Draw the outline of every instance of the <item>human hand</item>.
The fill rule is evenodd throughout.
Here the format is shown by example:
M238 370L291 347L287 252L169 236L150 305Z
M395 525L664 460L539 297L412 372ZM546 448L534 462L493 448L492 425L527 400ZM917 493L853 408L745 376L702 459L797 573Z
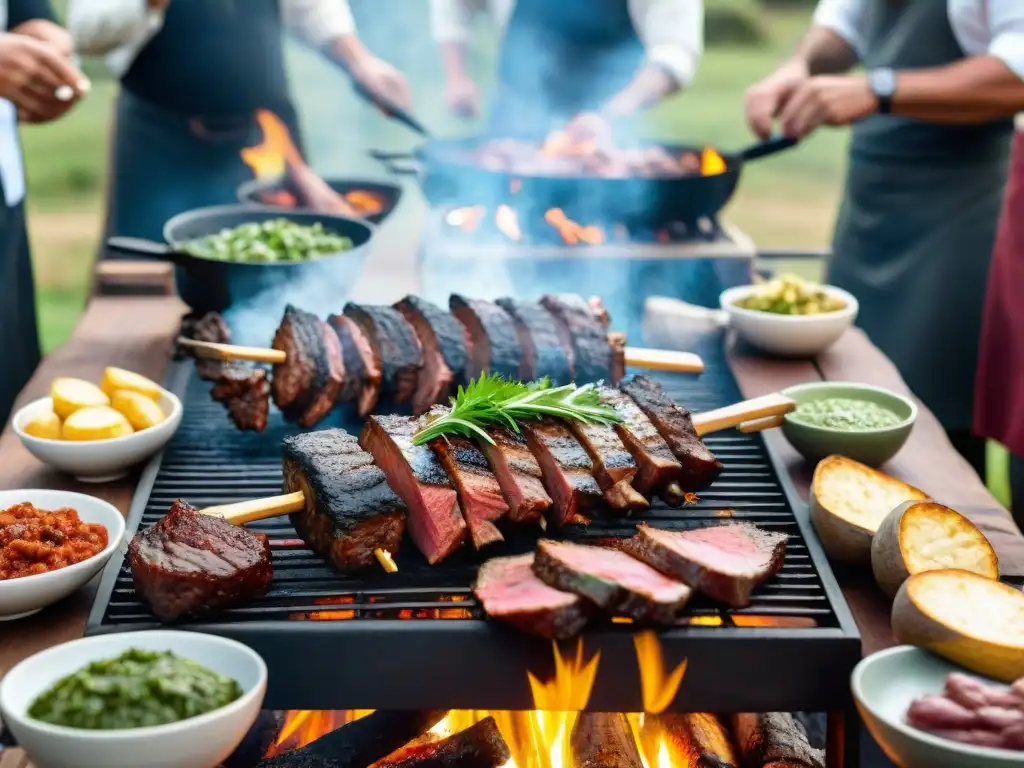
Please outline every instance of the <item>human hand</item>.
M821 125L846 126L875 112L878 107L878 99L872 91L865 75L844 75L840 76L818 76L810 78L797 88L784 107L780 115L780 121L785 135L792 138L801 139Z
M147 0L147 6L149 10L157 11L161 11L165 10L171 0Z
M406 78L396 67L367 52L348 63L353 78L371 94L386 104L390 104L407 111L412 105L412 94Z
M303 206L317 212L343 216L358 217L352 206L317 174L301 160L287 162L287 169L288 175L301 200Z
M71 59L74 51L74 45L70 33L64 28L46 19L31 19L10 30L10 32L27 36L48 44L54 48L58 53L66 58Z
M445 93L445 99L449 110L454 114L461 117L475 117L479 115L481 110L481 100L478 87L474 81L467 76L451 78L446 82Z
M0 96L9 100L16 105L20 120L34 123L50 121L64 114L81 96L88 88L88 81L72 62L50 45L27 35L9 33L0 35Z
M761 139L766 141L773 133L773 122L798 88L809 79L810 75L806 65L798 61L791 61L748 89L745 96L745 115L749 128Z
M591 151L610 147L613 143L613 130L607 119L597 112L582 112L575 116L567 126L564 133L570 147L588 147Z

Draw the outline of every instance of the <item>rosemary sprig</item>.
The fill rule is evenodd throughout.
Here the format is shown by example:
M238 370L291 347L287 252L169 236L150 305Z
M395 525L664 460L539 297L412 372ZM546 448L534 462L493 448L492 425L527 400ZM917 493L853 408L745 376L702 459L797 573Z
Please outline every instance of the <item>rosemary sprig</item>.
M611 424L622 421L614 410L602 404L593 383L578 387L573 384L555 387L546 379L528 384L508 380L497 374L482 375L464 387L460 386L456 397L452 398L450 412L434 420L414 435L413 443L419 445L446 434L457 434L494 444L493 440L484 429L488 425L499 424L518 432L520 421L541 419L545 416L592 423Z

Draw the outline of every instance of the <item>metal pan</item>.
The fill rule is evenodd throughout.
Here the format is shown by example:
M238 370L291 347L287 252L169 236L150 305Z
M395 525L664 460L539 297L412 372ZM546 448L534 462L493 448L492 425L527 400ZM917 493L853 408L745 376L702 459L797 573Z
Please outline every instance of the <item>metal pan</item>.
M361 273L375 228L365 221L307 211L237 205L225 205L194 209L177 215L166 222L163 232L165 243L130 237L109 237L106 243L108 249L115 252L172 262L175 266L178 290L183 301L198 312L222 311L282 286L300 281L304 284L317 285L320 289L336 287L339 298L344 296ZM282 218L304 225L319 223L333 233L351 238L353 249L303 262L258 263L213 261L192 256L178 249L183 244L245 223L266 221L275 218Z
M343 197L350 192L365 191L380 197L384 202L384 207L380 212L363 216L365 220L378 225L386 219L397 206L402 194L401 185L377 181L357 179L324 179L328 186ZM300 206L292 207L277 202L282 193L288 194L297 199L296 191L292 182L287 178L281 179L254 179L240 185L237 190L238 199L243 204L284 208L291 210L306 210Z

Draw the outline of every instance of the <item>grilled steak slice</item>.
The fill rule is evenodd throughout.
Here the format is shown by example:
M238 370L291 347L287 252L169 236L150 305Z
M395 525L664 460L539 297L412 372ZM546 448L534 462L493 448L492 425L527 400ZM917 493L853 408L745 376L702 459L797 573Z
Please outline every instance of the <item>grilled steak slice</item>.
M450 309L465 329L469 358L465 373L467 380L475 378L485 371L499 374L510 379L518 378L522 352L513 319L504 309L489 301L465 298L454 293L450 298Z
M593 475L593 465L585 450L564 424L552 419L536 422L527 422L522 425L529 447L541 467L544 486L554 502L552 522L559 527L577 521L600 503L602 496L601 490Z
M380 392L391 396L396 404L408 402L415 392L422 358L419 342L413 330L398 310L388 306L364 306L348 303L343 312L359 326L369 343L382 376ZM376 404L365 412L361 401L360 414L365 415L372 411Z
M790 713L739 713L732 715L732 731L743 765L755 765L770 768L825 768L825 752L813 748L802 725Z
M627 451L612 426L599 424L576 422L566 422L572 433L583 447L592 462L594 476L602 490L606 501L613 509L622 510L645 509L650 506L648 500L634 489L631 482L637 471L637 465L631 454Z
M412 404L413 412L417 414L425 413L433 405L443 401L448 394L456 375L460 376L465 369L468 357L465 346L465 333L463 327L452 315L433 304L415 296L407 296L395 305L415 332L422 349L423 359Z
M211 391L212 398L224 404L228 411L230 417L238 429L262 432L267 426L270 401L270 384L267 380L267 369L239 363L223 363L221 367L220 373Z
M273 367L272 390L274 401L288 420L309 428L331 410L343 383L344 371L340 344L334 331L312 314L288 305L281 323L274 337L272 348L285 351L287 360Z
M595 317L594 312L582 298L573 294L558 294L541 297L541 303L556 319L560 328L560 338L570 340L573 354L573 370L576 381L583 383L610 379L612 370L612 356L605 329Z
M359 447L357 438L340 429L329 429L286 437L283 442L284 487L286 492L303 491L307 504L302 511L289 515L297 532L309 546L339 570L351 571L376 564L374 550L379 548L394 554L399 550L405 527L405 506L387 484L383 473L373 462L373 458Z
M365 392L372 392L374 401L369 410L375 406L381 378L381 373L370 344L357 324L344 315L330 315L327 321L337 335L341 347L345 378L337 399L337 403L347 403L358 400L360 404L360 414L365 416L361 409Z
M613 428L638 465L638 471L632 482L633 487L646 497L656 493L666 496L672 496L664 492L671 484L681 482L683 468L657 429L632 398L618 389L603 386L599 391L602 403L612 408L622 421Z
M433 451L427 445L413 445L412 438L419 428L418 420L400 416L370 416L360 436L360 445L373 456L375 462L385 474L388 484L408 507L407 524L411 538L431 565L438 563L450 555L466 539L466 525L457 502L457 495L448 477Z
M643 412L653 423L682 467L681 482L685 491L698 491L710 485L721 473L723 466L711 453L695 430L689 411L675 403L655 380L645 375L634 375L620 384L620 389L632 398Z
M522 353L519 376L523 382L548 377L555 386L569 383L572 379L569 358L563 348L556 329L556 321L546 309L536 302L519 301L511 298L501 298L496 303L513 318Z
M507 622L521 631L550 639L563 639L575 636L585 625L592 611L592 605L575 594L554 589L542 582L533 572L534 555L529 553L524 555L492 559L481 565L472 589L489 617Z
M484 453L509 506L508 516L510 520L520 523L536 522L552 505L552 500L544 488L541 468L528 446L524 436L502 427L488 429L495 445L481 442L480 447Z
M736 608L749 606L752 589L782 568L785 555L787 535L765 531L745 523L728 524L686 531L664 531L640 524L638 534L623 544L625 550L659 571L679 580L713 598Z
M580 595L604 610L639 620L670 624L691 596L692 591L687 585L663 575L654 569L620 550L542 539L538 544L533 567L537 576L551 587Z
M430 446L438 456L442 466L457 489L460 507L475 548L479 549L489 544L504 540L503 536L494 523L509 510L498 482L488 465L486 457L473 441L457 435L450 435L432 440Z
M176 500L168 513L155 524L137 534L129 544L128 556L136 591L146 602L157 617L164 620L203 615L262 594L267 590L272 578L270 547L267 538L214 516L203 515L183 501Z

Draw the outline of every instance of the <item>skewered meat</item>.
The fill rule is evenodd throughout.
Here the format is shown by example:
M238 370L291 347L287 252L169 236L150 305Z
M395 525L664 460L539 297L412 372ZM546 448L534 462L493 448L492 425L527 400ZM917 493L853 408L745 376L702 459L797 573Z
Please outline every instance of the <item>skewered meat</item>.
M584 449L563 423L547 418L542 421L523 423L522 428L531 450L541 468L544 486L554 503L552 521L557 527L577 522L600 503L602 496L601 490L593 475L593 464Z
M375 358L371 346L359 326L345 315L329 315L328 322L338 336L342 351L345 374L345 379L338 398L339 402L346 403L355 400L359 401L358 408L360 415L367 415L375 405L380 386L381 374L378 362ZM373 402L365 412L366 404L363 400L372 397Z
M397 416L371 416L367 421L359 440L361 446L373 456L376 464L384 473L390 486L405 503L408 509L407 524L412 539L429 563L433 565L443 560L462 544L466 537L467 530L457 502L457 495L448 477L433 451L427 445L414 445L411 440L418 428L418 420Z
M605 713L581 712L578 717L573 728L570 741L573 757L573 768L643 768L643 763L629 722L623 713Z
M397 309L387 306L364 306L348 303L343 312L359 326L369 343L381 374L381 393L392 396L394 403L401 404L409 401L416 390L419 371L422 364L422 355L418 339L412 328ZM365 412L360 408L360 414L365 415L372 411L372 407Z
M665 624L673 623L678 613L690 598L692 591L685 584L665 576L649 566L620 550L544 539L538 542L534 563L534 571L539 578L553 588L578 594L605 610L640 620L648 620Z
M419 372L418 384L412 400L412 409L415 414L425 413L433 405L442 401L449 394L453 381L465 372L468 356L466 351L465 332L462 326L452 315L433 304L415 296L407 296L395 305L415 332L422 349L423 365Z
M562 346L557 332L555 319L546 309L536 302L520 301L509 298L502 298L495 302L513 318L522 353L519 375L521 380L528 381L548 377L555 386L569 383L572 379L569 358Z
M210 343L231 343L231 331L221 316L214 312L208 312L200 316L193 312L183 317L180 332L182 337ZM220 375L224 362L219 360L205 359L201 358L196 360L196 369L199 376L205 380L216 381ZM176 357L183 356L187 353L179 347L176 351Z
M331 410L342 387L344 376L341 347L336 332L312 314L288 305L281 324L276 332L272 347L286 352L286 361L273 367L272 391L275 403L286 417L304 427L310 427Z
M152 526L138 533L129 544L128 556L136 591L159 619L171 620L186 616L198 616L259 595L266 591L272 579L270 548L266 537L213 516L203 515L185 502L176 500L167 515Z
M469 358L465 374L467 380L475 378L487 370L513 380L518 377L522 353L514 321L506 311L492 302L467 298L454 294L450 298L450 310L465 328Z
M540 465L531 452L523 435L502 427L493 427L488 432L494 441L493 445L481 441L480 445L497 480L509 507L508 518L514 522L521 523L537 522L552 505L552 500L544 488Z
M606 501L613 509L624 510L645 509L649 507L649 501L632 487L631 482L637 471L637 465L611 426L594 423L567 422L571 431L587 453L592 463L594 476L602 490Z
M783 534L765 531L746 523L729 524L686 531L667 531L640 524L638 534L622 545L627 552L661 572L679 580L709 596L736 608L749 606L752 589L783 567L787 537Z
M695 430L690 413L671 399L654 379L644 375L636 375L620 383L620 389L632 398L643 412L652 422L682 466L682 482L684 490L697 491L711 484L724 468L711 453Z
M405 527L405 506L387 484L383 472L373 464L373 457L361 449L355 437L340 429L330 429L287 437L283 442L285 492L303 491L306 501L306 508L289 516L299 535L319 554L340 570L347 571L368 567L375 563L374 550L379 548L393 554L399 550Z
M812 748L801 724L789 713L741 713L731 716L733 735L743 765L789 768L825 768L824 752Z
M555 317L559 334L563 347L571 350L574 379L580 382L594 382L611 379L612 357L606 332L587 303L580 296L572 294L544 295L540 303Z
M270 384L267 380L267 372L264 368L238 363L225 363L220 365L220 370L211 392L213 399L225 405L234 424L241 430L262 431L267 427L270 403Z
M481 565L473 586L474 593L489 617L507 622L521 631L549 639L565 639L576 635L586 623L592 611L592 605L575 594L554 589L540 580L533 571L534 554L526 554L518 556L495 558Z

